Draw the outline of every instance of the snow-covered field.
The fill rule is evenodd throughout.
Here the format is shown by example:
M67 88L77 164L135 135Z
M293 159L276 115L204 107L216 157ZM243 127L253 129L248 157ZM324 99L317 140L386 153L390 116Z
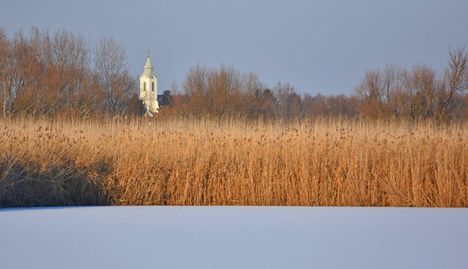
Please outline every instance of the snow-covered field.
M0 210L0 269L17 268L136 268L224 268L418 268L468 268L468 209L412 209L390 208L326 208L272 207L77 207L73 208L8 209Z

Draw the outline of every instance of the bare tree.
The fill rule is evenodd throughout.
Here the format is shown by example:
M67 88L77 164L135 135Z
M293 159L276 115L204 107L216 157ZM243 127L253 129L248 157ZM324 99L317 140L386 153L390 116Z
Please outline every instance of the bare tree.
M208 72L205 66L197 65L190 69L186 76L185 81L183 86L189 102L187 109L192 111L193 114L198 114L205 113L207 108L207 103L205 97L207 93L207 82Z
M282 117L286 119L291 119L301 117L302 113L301 107L302 103L301 97L297 93L295 89L291 84L287 83L278 83L274 88L275 93L278 101L278 107Z
M467 73L468 55L464 48L449 51L449 66L445 73L445 75L442 84L444 85L439 92L439 105L437 113L437 117L442 120L447 120L454 116L456 112L461 110L460 102L457 102L456 98L457 94L463 94L468 91Z
M3 117L6 117L7 108L11 103L11 91L10 84L12 72L11 67L12 65L11 60L12 56L10 50L10 43L5 34L4 33L3 29L0 28L0 74L1 88L2 86L1 93L1 97L2 111Z
M94 62L94 70L99 85L101 86L105 93L106 109L109 113L120 113L124 111L122 105L129 96L130 94L129 88L131 84L131 80L126 72L127 58L126 53L122 45L112 39L100 39L95 49Z

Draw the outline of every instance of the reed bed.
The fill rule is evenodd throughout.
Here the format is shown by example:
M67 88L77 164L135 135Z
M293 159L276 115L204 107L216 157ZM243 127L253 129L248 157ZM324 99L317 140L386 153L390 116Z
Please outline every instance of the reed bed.
M292 122L275 122L249 121L238 119L213 120L207 119L179 119L148 121L60 121L21 119L10 120L0 120L0 206L99 205L271 205L298 206L392 206L415 207L466 207L468 203L468 133L466 124L439 125L429 122L418 123L402 122L328 120L324 119Z

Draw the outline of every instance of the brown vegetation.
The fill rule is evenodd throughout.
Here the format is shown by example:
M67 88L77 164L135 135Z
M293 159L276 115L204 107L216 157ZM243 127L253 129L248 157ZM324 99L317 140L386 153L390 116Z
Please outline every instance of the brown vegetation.
M228 117L240 117L249 119L290 120L323 117L334 117L407 120L405 121L434 120L441 122L459 122L468 120L468 52L462 49L449 51L448 68L440 75L427 66L417 66L410 70L388 65L382 70L373 70L366 73L361 83L357 86L353 95L330 96L301 94L289 83L279 83L269 88L253 73L243 74L231 67L209 68L199 65L190 69L180 90L176 84L164 92L161 99L161 114L167 116ZM117 42L111 39L102 39L95 45L87 44L81 36L66 32L49 33L33 28L28 36L20 33L9 39L0 28L0 103L3 117L15 117L19 116L73 118L85 119L103 117L143 115L144 110L137 94L136 79L127 72L125 49Z
M436 125L429 122L419 123L387 121L314 120L287 122L267 122L232 119L217 120L197 119L159 120L154 121L94 122L35 121L31 120L4 120L0 122L0 206L79 205L88 204L143 205L289 205L463 207L468 206L468 131L466 124Z
M126 65L126 56L125 49L117 42L111 39L101 39L94 47L87 44L81 36L66 32L59 32L52 34L33 28L28 37L19 32L12 38L8 38L0 28L0 103L3 117L20 116L28 115L32 117L45 116L50 117L87 118L105 115L126 114L135 114L132 105L132 94L137 94L134 90L135 81L128 73Z
M0 28L0 206L133 204L208 205L318 205L381 206L467 206L468 133L466 127L468 116L468 52L462 49L449 51L448 67L443 74L438 74L429 67L417 66L410 70L392 66L367 72L353 95L328 96L300 94L289 83L279 83L270 89L253 73L243 74L228 66L212 69L199 65L189 71L181 89L175 84L161 96L161 113L152 119L143 118L144 106L138 98L134 79L127 70L125 49L113 39L102 39L94 46L87 44L81 36L66 32L50 33L33 28L28 36L19 32L9 39Z

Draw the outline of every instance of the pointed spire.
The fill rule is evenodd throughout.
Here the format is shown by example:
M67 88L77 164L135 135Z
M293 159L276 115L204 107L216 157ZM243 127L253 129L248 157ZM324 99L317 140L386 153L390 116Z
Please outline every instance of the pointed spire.
M144 68L146 69L150 68L148 69L152 69L153 68L151 62L150 57L147 57L146 63Z
M150 77L154 77L155 75L154 73L152 64L151 64L149 48L147 51L147 58L146 63L144 67L144 71L142 75L143 76Z

